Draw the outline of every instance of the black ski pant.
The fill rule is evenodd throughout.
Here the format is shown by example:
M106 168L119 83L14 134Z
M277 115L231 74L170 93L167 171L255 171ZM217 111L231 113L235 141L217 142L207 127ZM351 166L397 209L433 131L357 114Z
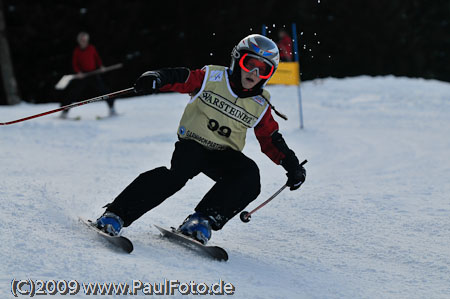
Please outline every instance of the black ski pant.
M113 202L107 205L107 210L120 216L124 222L124 226L128 226L134 221L150 210L157 206L182 188L188 180L202 172L217 183L203 197L194 210L211 217L216 221L211 224L214 230L220 230L225 223L241 211L251 202L256 199L260 192L260 179L259 170L255 162L241 152L229 149L221 151L207 149L195 141L187 140L180 140L175 145L175 149L171 161L171 168L160 167L141 174L128 186L121 192Z
M99 74L95 75L92 75L82 79L76 79L70 82L68 88L68 92L66 98L61 102L61 106L63 106L86 99L87 97L103 95L109 93L109 89L102 78ZM106 101L109 108L114 108L114 99L109 99Z

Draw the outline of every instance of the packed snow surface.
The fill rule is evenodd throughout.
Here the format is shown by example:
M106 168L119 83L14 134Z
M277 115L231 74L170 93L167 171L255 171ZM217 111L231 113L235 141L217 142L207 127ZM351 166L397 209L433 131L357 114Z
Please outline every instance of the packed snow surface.
M169 166L179 120L188 99L187 95L171 93L122 99L115 102L120 117L96 120L96 115L107 115L106 103L95 103L70 110L70 116L81 116L81 121L63 121L55 114L0 128L0 165L2 174L0 184L0 298L11 298L11 281L24 279L43 280L76 280L80 282L130 282L134 280L155 283L171 280L212 284L221 280L235 285L235 298L450 298L450 84L432 80L363 76L343 79L328 79L303 82L302 91L305 129L299 130L299 107L296 87L269 86L273 105L290 117L287 122L276 117L283 135L300 160L307 159L307 180L300 190L283 192L244 224L236 216L220 232L213 232L211 243L226 248L231 259L227 262L212 261L161 238L153 224L167 227L179 225L213 184L206 176L200 175L192 180L179 192L124 230L123 234L134 242L135 250L129 255L118 252L80 224L77 217L96 219L103 211L103 206L114 199L138 174L160 166ZM286 182L285 172L262 153L253 132L249 131L244 153L256 161L261 171L262 193L247 209L252 209L269 197ZM59 106L55 103L42 105L23 104L10 107L0 107L0 123L53 109Z

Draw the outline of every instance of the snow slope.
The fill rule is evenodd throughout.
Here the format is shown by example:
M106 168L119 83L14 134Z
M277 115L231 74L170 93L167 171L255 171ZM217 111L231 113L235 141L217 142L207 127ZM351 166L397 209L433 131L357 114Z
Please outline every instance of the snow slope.
M160 206L145 215L123 232L134 242L135 251L130 255L115 252L77 222L77 217L96 218L103 211L102 206L110 201L140 173L158 166L169 165L179 119L188 98L178 94L163 94L117 101L117 110L124 115L113 119L95 120L96 115L106 114L106 103L96 103L73 109L69 114L83 116L81 121L61 121L54 115L0 128L0 267L0 298L10 298L12 279L75 280L82 282L162 282L166 279L212 283L222 280L234 284L238 298L450 298L450 84L431 80L366 76L343 79L328 79L302 83L302 94L304 103L305 129L299 130L297 91L295 87L269 86L274 105L291 118L287 122L277 119L289 146L295 150L300 159L307 158L307 182L297 192L285 191L255 215L247 225L235 217L222 231L213 233L212 243L226 247L231 258L227 263L214 262L194 254L162 239L152 225L175 226L181 223L213 183L206 176L200 175ZM284 171L261 153L253 133L249 132L245 153L260 165L263 186L261 196L247 208L253 209L286 182ZM56 104L36 105L22 104L14 107L0 107L0 121L7 121L56 108Z

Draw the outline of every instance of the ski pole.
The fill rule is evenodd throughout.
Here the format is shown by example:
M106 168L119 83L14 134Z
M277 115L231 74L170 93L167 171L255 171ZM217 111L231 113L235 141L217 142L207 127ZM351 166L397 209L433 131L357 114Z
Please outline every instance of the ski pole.
M246 223L250 221L251 215L263 207L281 193L287 186L286 184L285 184L270 197L265 201L250 212L245 211L241 212L240 217L241 220ZM307 160L304 160L300 165L302 166L307 163Z
M38 114L23 118L12 121L0 123L0 125L8 125L28 120L36 118L61 111L75 107L95 102L111 99L115 98L119 96L134 93L134 88L132 87L130 88L129 88L118 91L89 99L60 107L60 108L52 110Z

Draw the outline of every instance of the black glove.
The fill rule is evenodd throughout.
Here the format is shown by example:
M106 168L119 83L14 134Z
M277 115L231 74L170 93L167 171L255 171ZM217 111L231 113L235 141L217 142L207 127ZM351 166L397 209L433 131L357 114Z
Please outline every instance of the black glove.
M288 154L282 161L281 164L287 172L286 176L287 174L288 179L286 184L291 190L295 190L299 188L304 182L306 177L306 171L303 166L299 162L293 151L290 150ZM307 162L303 162L303 164Z
M134 88L136 93L147 94L153 94L158 92L160 87L161 87L161 81L160 74L157 72L153 71L149 71L144 73L139 77L134 85Z

